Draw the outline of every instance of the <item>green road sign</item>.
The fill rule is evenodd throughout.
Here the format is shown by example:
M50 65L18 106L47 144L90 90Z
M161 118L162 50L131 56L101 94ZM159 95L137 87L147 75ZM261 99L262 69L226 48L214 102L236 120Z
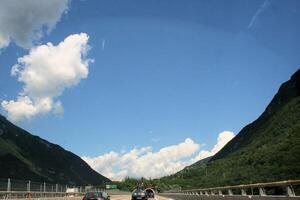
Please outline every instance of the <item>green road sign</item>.
M117 189L117 185L106 185L106 189Z

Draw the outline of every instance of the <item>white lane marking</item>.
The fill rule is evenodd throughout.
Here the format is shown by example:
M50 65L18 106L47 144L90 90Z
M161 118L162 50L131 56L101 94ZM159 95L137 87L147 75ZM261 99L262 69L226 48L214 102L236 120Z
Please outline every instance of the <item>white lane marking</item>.
M175 199L169 198L164 198L163 199L169 200L173 200ZM154 199L155 200L159 200L156 196Z

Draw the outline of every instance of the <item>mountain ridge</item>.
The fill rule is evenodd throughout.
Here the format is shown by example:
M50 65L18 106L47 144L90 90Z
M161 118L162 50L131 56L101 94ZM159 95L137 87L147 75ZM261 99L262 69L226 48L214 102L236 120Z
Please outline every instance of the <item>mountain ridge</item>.
M249 124L244 127L241 131L218 152L212 157L212 161L221 158L225 156L225 151L231 151L235 148L237 148L237 146L233 147L232 143L236 142L236 140L242 140L241 136L242 137L247 134L248 129L251 129L254 123L263 123L265 119L266 120L269 120L270 116L273 114L277 107L287 103L291 99L300 95L300 70L297 70L291 77L291 79L281 85L278 91L275 95L262 114L255 120ZM234 148L230 150L229 149L229 148Z
M38 181L77 185L88 184L102 184L106 182L110 182L110 180L95 171L84 161L78 156L70 151L66 150L60 146L47 141L40 137L31 134L25 130L16 126L12 123L8 121L5 117L0 115L0 178L10 178L26 180Z
M262 114L256 120L244 127L241 131L207 162L194 165L194 167L187 167L183 170L172 175L157 180L157 184L163 186L163 189L182 188L209 187L264 182L300 178L300 70L297 70L288 81L282 84L277 92Z

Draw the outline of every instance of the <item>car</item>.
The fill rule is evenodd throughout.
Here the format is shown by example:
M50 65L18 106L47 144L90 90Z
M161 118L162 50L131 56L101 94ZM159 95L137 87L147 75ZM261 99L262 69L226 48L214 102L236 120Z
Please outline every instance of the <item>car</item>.
M138 188L136 189L132 192L132 196L131 200L148 200L148 198L146 192L142 189Z
M106 195L108 194L102 191L98 192L88 192L84 195L83 200L110 200L110 196Z
M146 194L148 198L155 198L155 191L153 189L149 188L145 189Z

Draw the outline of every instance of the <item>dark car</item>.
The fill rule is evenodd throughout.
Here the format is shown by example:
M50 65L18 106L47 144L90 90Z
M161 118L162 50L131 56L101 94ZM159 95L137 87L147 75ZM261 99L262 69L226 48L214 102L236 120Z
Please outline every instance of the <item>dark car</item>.
M155 191L153 189L149 188L145 189L146 194L148 198L155 198Z
M107 195L107 193L100 191L102 192L89 192L84 195L83 200L110 200L110 196Z
M130 199L135 200L148 200L148 198L146 192L142 189L138 189L140 188L136 189L132 192L132 198Z

